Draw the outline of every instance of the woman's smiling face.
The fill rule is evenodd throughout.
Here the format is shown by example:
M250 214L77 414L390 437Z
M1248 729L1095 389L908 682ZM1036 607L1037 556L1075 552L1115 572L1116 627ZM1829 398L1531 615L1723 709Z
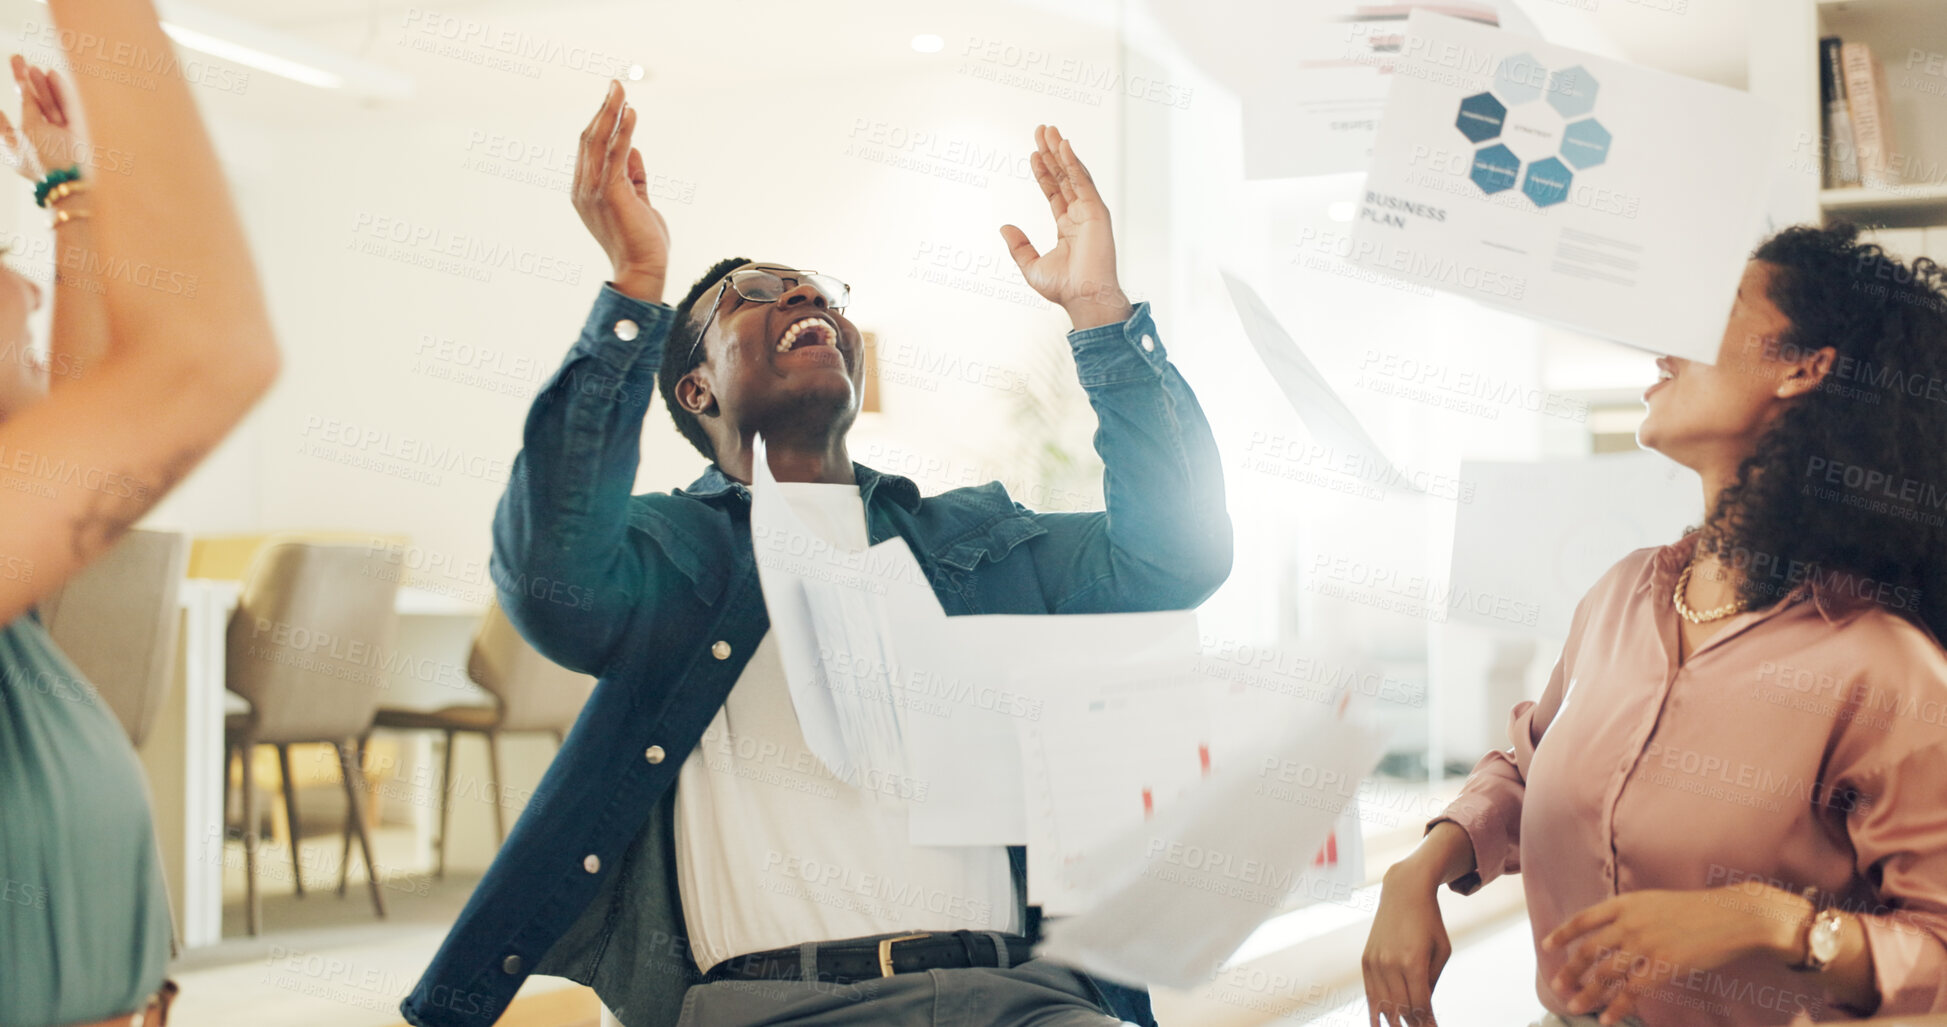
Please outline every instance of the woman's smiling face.
M1754 259L1747 264L1723 336L1716 362L1711 364L1670 356L1658 358L1659 380L1643 394L1648 411L1637 431L1638 443L1693 469L1726 462L1732 467L1755 449L1759 438L1790 400L1814 387L1829 365L1830 351L1801 354L1779 344L1791 324L1770 298L1769 289L1776 268Z

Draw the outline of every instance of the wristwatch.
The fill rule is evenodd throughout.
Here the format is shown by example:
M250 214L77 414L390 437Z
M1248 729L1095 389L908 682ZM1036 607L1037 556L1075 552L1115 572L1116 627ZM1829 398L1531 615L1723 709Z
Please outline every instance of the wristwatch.
M1803 896L1812 902L1815 912L1806 931L1805 957L1794 969L1812 972L1822 972L1838 957L1841 947L1841 934L1844 921L1840 910L1831 908L1819 909L1816 887L1807 887Z

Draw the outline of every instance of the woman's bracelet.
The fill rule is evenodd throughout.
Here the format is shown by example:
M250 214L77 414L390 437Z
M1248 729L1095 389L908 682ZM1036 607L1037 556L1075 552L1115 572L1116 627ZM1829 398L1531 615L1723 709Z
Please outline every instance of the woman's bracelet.
M56 210L50 227L57 228L69 222L85 219L92 216L92 212L88 210Z
M47 173L35 187L35 199L37 206L46 207L49 195L55 190L65 185L76 184L81 180L81 172L78 165L71 165L65 168L56 169Z
M57 185L46 193L44 207L51 207L63 200L88 191L88 184L81 180L69 180Z

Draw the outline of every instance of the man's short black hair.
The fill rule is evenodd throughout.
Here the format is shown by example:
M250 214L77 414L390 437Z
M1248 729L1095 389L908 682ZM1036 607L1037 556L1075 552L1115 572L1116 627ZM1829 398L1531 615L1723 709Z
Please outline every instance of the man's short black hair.
M715 460L713 445L696 415L683 408L675 396L675 385L691 370L702 363L705 355L698 341L692 315L693 306L707 293L712 293L715 287L731 270L751 262L749 258L733 257L717 261L695 283L676 307L675 322L667 338L658 376L659 391L679 432L706 457Z

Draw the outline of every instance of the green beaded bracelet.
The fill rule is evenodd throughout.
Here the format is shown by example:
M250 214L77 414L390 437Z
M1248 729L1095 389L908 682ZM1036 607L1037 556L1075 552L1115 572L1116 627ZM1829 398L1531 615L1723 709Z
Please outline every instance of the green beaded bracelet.
M71 165L67 167L51 171L35 186L35 201L38 207L45 208L47 194L62 183L80 180L82 176L78 165Z

